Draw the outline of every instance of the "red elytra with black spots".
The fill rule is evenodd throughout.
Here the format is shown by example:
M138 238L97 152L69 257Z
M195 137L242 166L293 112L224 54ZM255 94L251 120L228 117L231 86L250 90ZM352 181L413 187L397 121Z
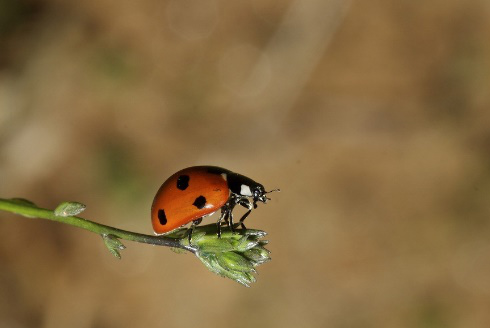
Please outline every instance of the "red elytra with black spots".
M184 169L170 176L159 189L153 201L151 215L153 228L156 234L162 234L167 233L191 222L198 223L203 217L208 216L221 209L221 215L218 224L223 220L228 221L229 226L233 227L233 221L232 210L238 203L249 210L239 221L244 228L243 222L259 200L265 203L270 199L265 196L264 186L247 177L223 168L212 166L198 166Z

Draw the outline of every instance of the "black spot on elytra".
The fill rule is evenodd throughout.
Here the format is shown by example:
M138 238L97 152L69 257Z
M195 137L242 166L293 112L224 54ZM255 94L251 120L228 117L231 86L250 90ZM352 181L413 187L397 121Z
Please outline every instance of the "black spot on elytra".
M187 175L182 175L178 177L177 182L177 188L181 190L183 190L187 189L189 185L189 181L190 177Z
M206 198L204 196L200 196L196 198L193 204L195 206L199 209L201 209L205 206L206 202Z
M159 221L161 225L165 225L167 222L166 214L165 213L164 209L159 209L158 211L158 215Z

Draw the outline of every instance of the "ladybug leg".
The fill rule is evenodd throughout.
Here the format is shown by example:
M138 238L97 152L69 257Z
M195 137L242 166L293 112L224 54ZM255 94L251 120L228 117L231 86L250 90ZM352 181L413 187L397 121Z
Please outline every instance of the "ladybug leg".
M228 205L227 210L228 208L228 215L225 219L226 222L232 233L235 233L235 230L233 220L233 212L232 212L234 208L238 202L238 200L237 198L233 198L229 201Z
M238 204L240 204L242 205L243 200L248 200L246 199L235 198L234 200L233 198L230 208L230 214L228 224L229 227L232 232L235 233L235 226L233 220L233 215L232 211L234 207Z
M233 234L235 231L233 223L233 212L232 212L236 204L235 202L228 207L228 214L226 218L225 217L225 222L227 223L230 230L231 230Z
M194 227L200 224L203 218L204 217L202 217L195 220L193 220L191 225L189 229L188 230L188 239L189 245L192 245L191 242L192 233L194 229Z
M231 210L230 212L230 217L229 215L228 225L230 229L233 232L231 233L235 233L235 230L233 220L233 214Z
M239 200L239 204L244 207L248 209L248 211L243 215L239 221L241 228L245 230L246 228L243 222L248 216L251 212L253 208L253 205L249 199L244 199L246 198Z
M222 207L221 214L217 222L217 235L219 239L221 236L221 225L222 221L225 221L227 223L229 218L231 214L231 208L229 204L227 203L226 205Z

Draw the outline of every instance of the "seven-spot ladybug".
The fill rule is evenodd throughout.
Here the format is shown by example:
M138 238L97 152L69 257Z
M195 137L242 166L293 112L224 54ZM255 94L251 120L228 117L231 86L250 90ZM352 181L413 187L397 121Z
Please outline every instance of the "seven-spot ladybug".
M189 230L189 240L191 237L192 229L201 222L203 217L208 216L221 209L221 215L217 222L217 233L219 238L222 219L226 222L233 232L234 228L232 209L238 204L248 209L239 222L245 230L244 220L257 205L258 200L264 203L270 200L265 194L280 190L265 191L264 186L245 176L235 173L223 168L212 166L197 166L184 169L174 174L165 181L158 191L153 201L151 212L152 224L156 234L162 234L167 233L191 222L193 222Z

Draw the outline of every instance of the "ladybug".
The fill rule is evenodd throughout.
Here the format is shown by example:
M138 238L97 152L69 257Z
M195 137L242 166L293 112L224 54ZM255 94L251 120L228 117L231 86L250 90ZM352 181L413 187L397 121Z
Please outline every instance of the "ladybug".
M211 215L220 209L221 215L217 222L217 234L220 238L222 220L226 222L233 232L234 228L232 211L236 205L240 205L248 209L239 222L242 228L245 229L244 220L257 206L258 201L265 203L270 199L265 195L278 189L266 192L263 185L249 178L226 169L214 166L195 166L178 171L167 179L160 187L153 201L151 212L152 225L156 234L165 234L192 222L187 235L190 241L193 228L201 222L203 217Z

